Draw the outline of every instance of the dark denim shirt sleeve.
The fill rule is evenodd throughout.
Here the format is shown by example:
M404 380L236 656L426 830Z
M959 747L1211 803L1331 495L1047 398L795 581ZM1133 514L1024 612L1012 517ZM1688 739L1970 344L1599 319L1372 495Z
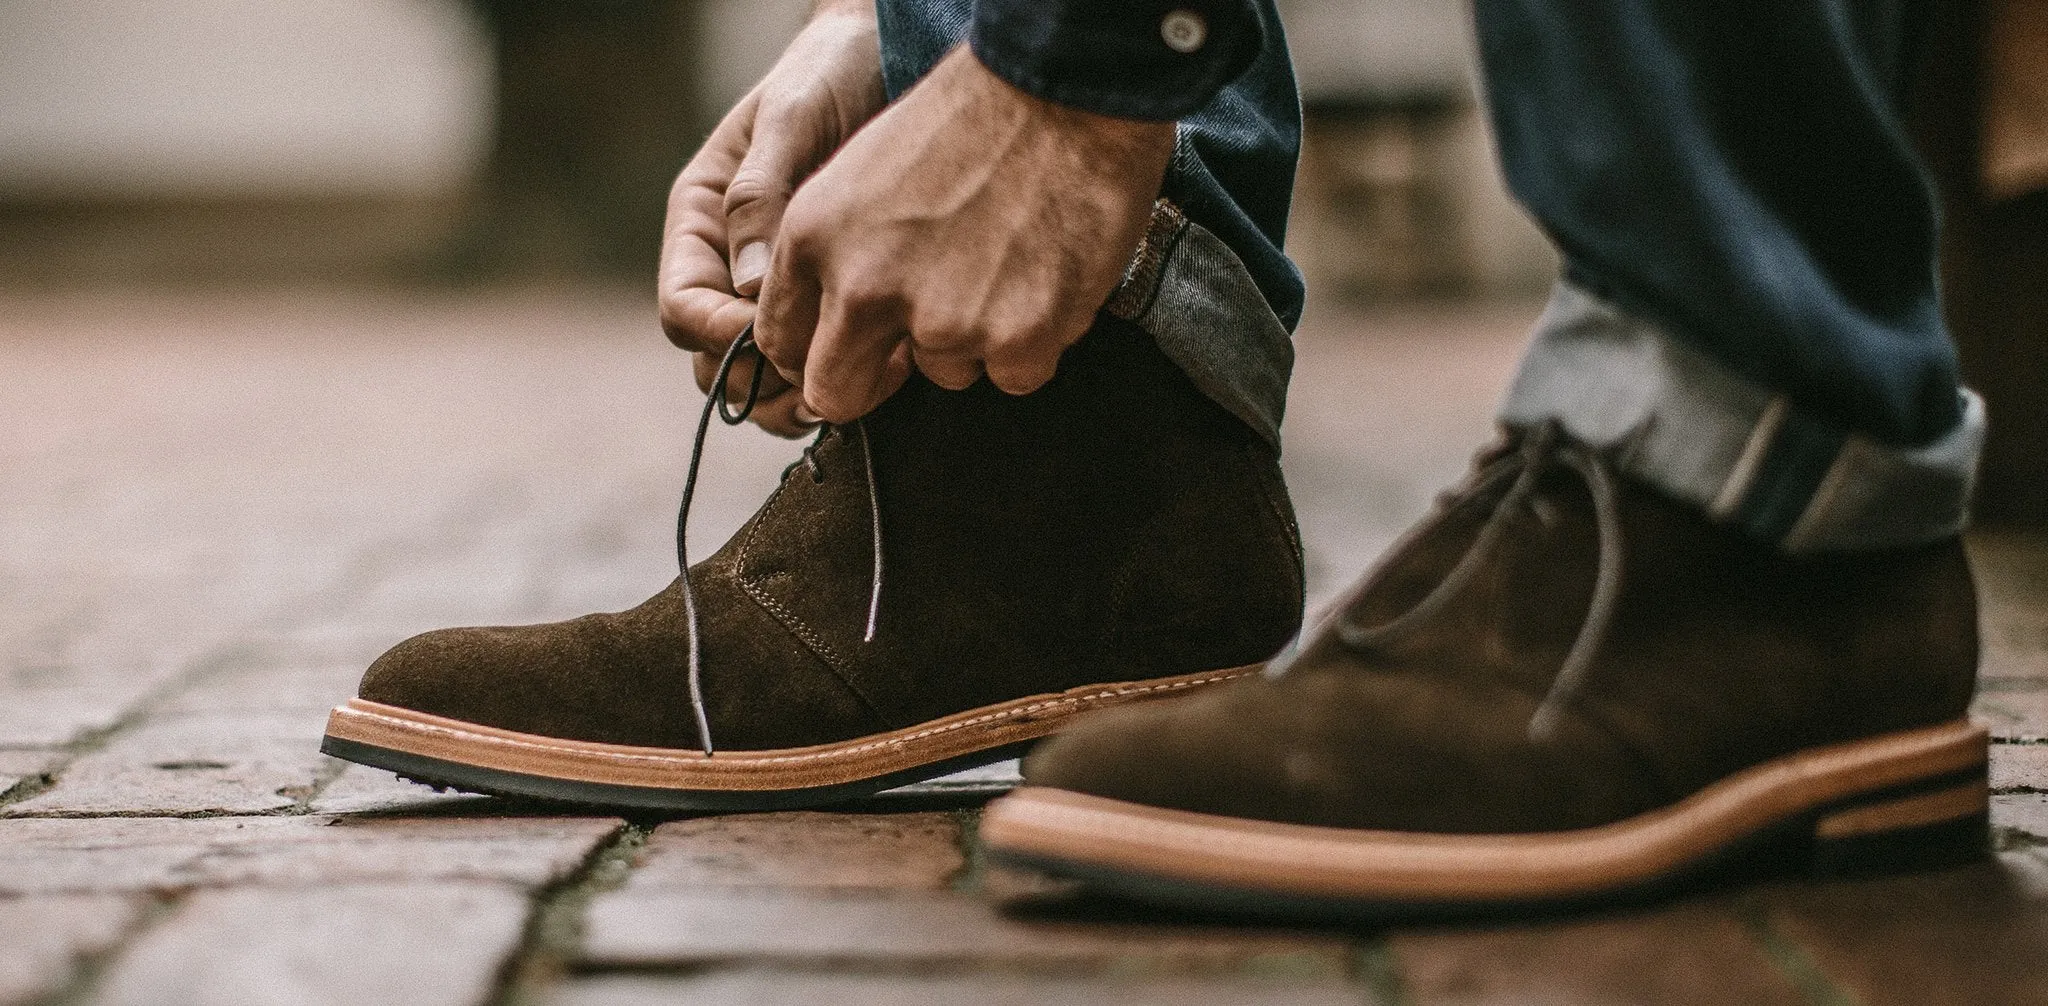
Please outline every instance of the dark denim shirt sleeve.
M1025 92L1048 100L1111 116L1162 121L1179 119L1199 110L1251 65L1263 46L1261 19L1253 0L977 0L968 42L987 68Z

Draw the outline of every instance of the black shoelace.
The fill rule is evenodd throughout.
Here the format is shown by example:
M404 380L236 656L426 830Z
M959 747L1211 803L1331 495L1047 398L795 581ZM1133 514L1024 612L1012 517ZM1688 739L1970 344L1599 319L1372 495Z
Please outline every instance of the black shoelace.
M1457 596L1478 575L1502 537L1509 516L1528 503L1543 472L1553 463L1579 475L1588 486L1594 507L1599 553L1594 589L1581 627L1529 724L1530 739L1542 742L1554 737L1565 711L1585 684L1618 605L1622 576L1623 550L1618 489L1606 462L1588 447L1562 437L1555 424L1547 424L1525 436L1517 450L1481 475L1465 496L1483 495L1509 482L1513 483L1495 504L1489 518L1450 572L1420 602L1396 617L1376 626L1359 626L1343 615L1333 628L1345 645L1361 651L1383 650L1414 631Z
M767 363L756 345L751 322L727 349L711 383L694 436L677 522L677 546L688 632L688 688L701 749L707 757L715 753L702 686L701 627L687 547L687 526L710 422L714 413L726 425L739 425L748 419L756 406ZM863 419L852 424L859 432L869 500L873 564L870 596L863 641L873 641L877 628L884 570L882 532L878 490L868 432ZM826 480L815 454L828 435L844 435L845 427L824 425L798 461L782 472L785 479L798 467L806 467L815 483ZM750 355L755 367L741 405L735 411L728 401L729 380L737 360Z

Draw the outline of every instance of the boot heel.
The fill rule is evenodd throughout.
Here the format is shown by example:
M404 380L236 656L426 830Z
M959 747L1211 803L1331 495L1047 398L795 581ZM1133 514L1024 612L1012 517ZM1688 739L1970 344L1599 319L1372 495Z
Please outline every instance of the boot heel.
M1893 796L1838 808L1820 817L1814 825L1810 865L1813 875L1823 878L1885 874L1954 866L1984 858L1990 851L1987 781L1981 778L1950 787L1904 796Z

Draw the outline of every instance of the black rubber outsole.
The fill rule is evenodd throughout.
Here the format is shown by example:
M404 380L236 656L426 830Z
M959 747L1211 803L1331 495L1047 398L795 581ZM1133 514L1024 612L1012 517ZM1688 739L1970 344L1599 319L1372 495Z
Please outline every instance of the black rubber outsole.
M386 770L423 784L488 795L512 797L598 808L652 811L721 812L790 810L833 805L956 772L1020 756L1036 741L1028 741L989 749L880 776L847 783L798 789L742 791L668 789L570 780L470 765L329 736L321 744L322 753L365 766Z

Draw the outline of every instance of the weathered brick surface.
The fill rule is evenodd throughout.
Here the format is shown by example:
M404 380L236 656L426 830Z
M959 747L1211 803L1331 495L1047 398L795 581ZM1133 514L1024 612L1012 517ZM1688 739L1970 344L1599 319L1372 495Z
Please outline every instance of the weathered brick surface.
M314 719L323 719L326 710L352 696L369 659L346 656L311 655L295 652L297 647L282 644L260 650L257 657L231 671L207 676L170 696L151 711L155 716L198 715L232 715L285 712L308 714Z
M946 775L919 783L910 784L883 792L858 803L878 809L887 809L895 805L952 799L958 799L969 805L977 798L992 798L1014 788L1022 782L1017 759L1011 759Z
M0 895L66 892L107 892L237 884L315 884L325 882L484 880L534 887L571 872L620 825L615 819L523 817L340 819L317 817L219 818L33 819L0 821Z
M1308 984L1279 981L1153 978L1089 979L993 974L929 976L884 976L745 971L693 977L613 976L573 980L552 991L546 1002L552 1006L622 1006L652 1003L716 1006L985 1006L1265 1006L1362 1006L1361 991L1331 983Z
M309 809L316 814L365 814L394 815L428 813L439 814L486 813L501 804L492 798L450 790L436 791L427 786L401 779L390 772L359 765L347 765L313 798Z
M1983 649L1979 695L1973 711L1976 718L1990 728L1996 737L2025 740L2048 740L2048 536L2013 532L1986 532L1973 537L1971 552L1982 594L1981 622Z
M138 896L106 895L49 895L0 899L0 980L0 1003L17 1003L52 999L72 981L81 959L111 949L144 911L146 899Z
M2017 793L1995 794L1991 800L1991 815L1994 826L2027 834L2042 843L2048 843L2048 793Z
M210 848L242 841L244 828L274 828L278 822L266 819L222 819L188 820L157 818L116 819L0 820L0 896L76 892L120 892L177 886L181 867L203 856Z
M80 757L62 770L55 786L37 797L7 806L5 814L141 813L162 814L211 812L256 813L291 808L313 782L322 764L317 748L324 723L316 711L169 714L114 737L103 749Z
M2029 690L2007 689L1993 690L1980 693L1972 707L1972 718L1989 729L1994 737L2001 740L2037 743L2048 742L2048 691Z
M317 883L329 881L501 880L533 888L574 871L600 842L615 832L622 822L603 818L447 817L443 818L338 819L292 818L264 840L217 848L183 868L182 875L191 882L211 884L248 883Z
M1335 937L1261 929L1028 920L1004 916L980 897L957 894L898 892L820 892L772 888L702 890L631 888L598 897L590 911L585 950L591 960L605 964L688 965L723 962L869 966L967 965L1159 972L1228 972L1264 969L1329 977L1345 973L1349 954L1347 942Z
M1416 1004L1499 1004L1503 1006L1590 1003L1662 1003L1797 1004L1806 1001L1760 951L1739 920L1726 907L1713 902L1569 922L1396 934L1390 942L1408 1000Z
M800 812L712 817L666 823L655 829L637 857L639 864L626 886L630 896L666 887L696 890L719 887L745 887L942 890L963 864L957 822L949 815L937 813L859 814Z
M1861 882L1798 886L1768 892L1764 897L1772 924L1803 948L1831 979L1867 1006L1967 1003L1977 1006L2016 1006L2048 1002L2048 863L2027 854L2006 854L1993 863L1947 871Z
M0 750L0 795L25 779L36 776L61 759L61 752L44 749L29 749L25 750Z
M1990 773L1992 789L2000 791L2017 791L2048 792L2048 744L1994 744L1991 750Z
M613 819L504 816L499 802L433 792L315 754L324 709L348 696L368 661L406 635L444 625L528 622L632 605L673 578L672 523L694 393L683 358L661 341L644 298L507 296L428 302L355 296L234 299L94 296L1 309L0 484L0 787L82 752L49 791L0 812L111 818L0 820L0 1001L68 980L72 954L103 948L157 896L182 900L113 961L90 1001L478 1001L514 939L530 892L572 872L620 823ZM1367 1001L1351 936L1009 916L948 885L962 867L951 815L878 811L963 804L1012 780L1007 766L871 802L856 814L734 816L663 824L640 853L638 869L588 909L587 964L709 970L669 975L575 977L556 989L563 1000L1210 1003ZM1312 607L1346 585L1451 482L1479 443L1534 308L1386 311L1365 319L1313 309L1302 330L1284 462L1303 525ZM1864 1001L1997 1001L2040 991L2039 875L2048 852L2048 746L2001 745L1994 754L1995 814L2010 849L2002 871L1772 890L1769 918ZM1413 1001L1778 1001L1785 989L1715 903L1564 922L1396 934L1391 950ZM1976 714L2004 738L2048 738L2048 537L1996 533L1972 540L1984 592L1985 688ZM706 555L760 503L798 447L755 432L717 430L707 454L690 544ZM136 819L135 814L295 814L309 797L314 816Z
M501 962L516 946L528 912L528 899L517 887L487 883L421 882L197 891L122 953L97 985L94 1002L139 1006L269 1003L320 1004L454 1004L479 1002L487 996Z

